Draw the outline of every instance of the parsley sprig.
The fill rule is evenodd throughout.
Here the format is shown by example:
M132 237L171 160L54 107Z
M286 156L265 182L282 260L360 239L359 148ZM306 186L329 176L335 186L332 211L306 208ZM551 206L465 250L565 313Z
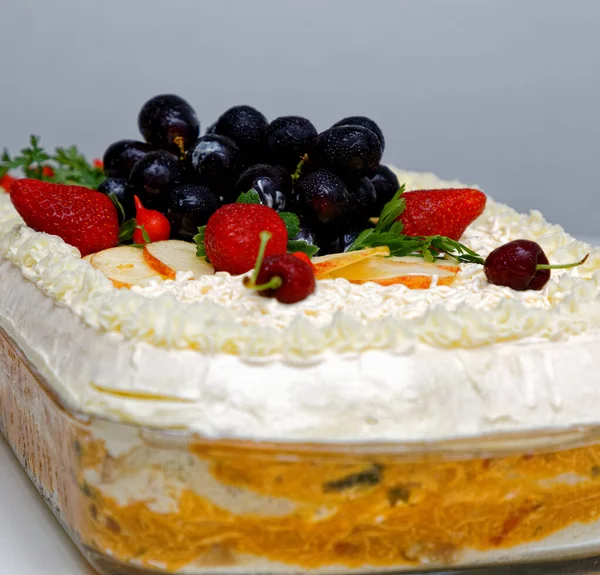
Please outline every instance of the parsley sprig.
M40 137L31 134L29 145L20 150L18 154L13 156L5 149L0 158L0 178L14 170L20 170L25 177L53 183L77 185L95 189L105 178L102 168L92 165L79 151L76 146L65 147L58 147L52 155L40 146Z
M348 251L354 251L372 247L385 246L389 247L391 256L399 257L412 255L423 257L424 261L433 262L439 254L446 254L461 262L475 263L483 265L484 259L471 249L457 241L439 235L423 237L413 237L402 234L403 226L402 221L397 221L404 211L406 206L402 195L405 189L403 184L393 197L383 208L375 227L364 230L356 239L350 247Z

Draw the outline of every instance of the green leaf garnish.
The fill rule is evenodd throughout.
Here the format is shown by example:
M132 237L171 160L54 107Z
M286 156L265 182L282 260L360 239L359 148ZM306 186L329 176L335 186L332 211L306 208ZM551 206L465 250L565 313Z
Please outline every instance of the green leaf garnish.
M260 197L257 191L251 188L248 192L242 193L239 196L236 201L236 203L249 204L261 204Z
M133 218L124 222L121 226L119 230L119 234L118 238L119 244L124 243L132 240L133 236L135 230L137 225L136 220Z
M84 186L95 190L105 178L102 168L92 166L74 145L67 148L57 147L53 155L48 153L39 145L40 137L31 134L29 146L20 150L19 154L13 157L6 149L0 158L0 177L14 170L20 170L25 177L53 183Z
M147 231L144 226L145 225L136 225L135 228L141 230L143 239L144 241L144 245L149 243L153 243Z
M288 238L295 238L300 231L300 222L298 216L290 212L280 212L279 215L283 220L286 226Z
M298 252L302 252L311 257L312 257L319 251L319 247L311 244L303 240L289 240L287 246L287 251L291 253Z
M389 247L391 256L401 257L406 256L418 256L429 262L434 262L440 254L446 254L461 262L483 264L485 260L471 249L459 242L443 236L413 237L402 234L403 228L402 222L397 220L405 210L405 202L402 196L405 188L403 184L393 197L383 208L375 227L364 230L353 242L348 251L354 251L372 247L385 246Z
M204 241L206 226L202 226L198 228L198 233L192 238L197 245L196 256L199 257L206 257L206 253L204 243Z
M126 221L125 220L125 213L124 209L122 205L115 194L111 193L112 194L108 194L108 196L111 200L115 206L119 215L119 220L122 222Z

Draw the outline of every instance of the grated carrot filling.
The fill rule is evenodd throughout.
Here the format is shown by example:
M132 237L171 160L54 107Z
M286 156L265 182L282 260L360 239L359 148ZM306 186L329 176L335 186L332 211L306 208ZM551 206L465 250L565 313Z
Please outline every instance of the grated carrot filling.
M539 540L574 523L588 523L600 519L600 445L554 453L483 460L399 462L390 457L377 457L376 461L309 459L300 457L295 461L277 461L268 457L252 457L243 452L232 453L198 444L192 451L210 465L211 474L222 484L263 496L284 498L296 504L292 512L282 516L235 514L187 488L180 493L177 512L154 513L143 500L123 505L93 488L90 495L96 510L90 532L91 544L125 561L135 559L142 564L162 563L171 572L193 562L218 565L235 564L237 554L246 554L308 568L342 564L349 567L408 565L423 562L453 563L464 549L484 551Z

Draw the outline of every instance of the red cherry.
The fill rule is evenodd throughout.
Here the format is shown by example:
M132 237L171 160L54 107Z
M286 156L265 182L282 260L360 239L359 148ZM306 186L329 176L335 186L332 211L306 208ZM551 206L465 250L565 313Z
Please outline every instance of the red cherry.
M252 276L243 280L246 287L257 290L262 297L274 297L282 303L289 304L296 303L306 298L315 291L316 283L313 266L295 254L283 254L264 257L266 246L271 236L270 232L263 231L260 235L261 242L255 267Z
M146 232L150 242L155 242L169 239L170 233L170 224L168 219L162 214L155 210L147 210L137 196L133 196L136 209L136 228L133 235L133 242L137 244L143 244L148 243L144 237L144 231Z
M565 269L580 265L587 260L587 255L581 261L569 264L559 265L550 265L547 257L537 242L522 239L513 241L498 247L489 254L484 263L484 272L489 282L495 285L509 287L517 291L532 290L541 290L550 279L552 269Z

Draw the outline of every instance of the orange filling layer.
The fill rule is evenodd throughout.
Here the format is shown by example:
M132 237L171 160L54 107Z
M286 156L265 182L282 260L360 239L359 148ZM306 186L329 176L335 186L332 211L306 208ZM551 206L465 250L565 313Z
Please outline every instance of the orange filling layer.
M291 501L293 509L284 515L237 514L186 488L178 496L178 511L166 513L153 512L144 500L122 505L92 488L94 514L93 543L126 561L134 558L145 564L159 562L172 572L190 563L224 565L237 563L241 553L309 568L340 564L350 567L408 565L426 561L447 564L457 560L461 550L472 549L483 551L525 543L541 539L576 522L586 523L600 519L600 445L551 454L500 458L491 460L398 462L386 457L364 463L318 460L279 461L209 447L196 446L195 453L210 465L211 473L218 481L243 493Z

